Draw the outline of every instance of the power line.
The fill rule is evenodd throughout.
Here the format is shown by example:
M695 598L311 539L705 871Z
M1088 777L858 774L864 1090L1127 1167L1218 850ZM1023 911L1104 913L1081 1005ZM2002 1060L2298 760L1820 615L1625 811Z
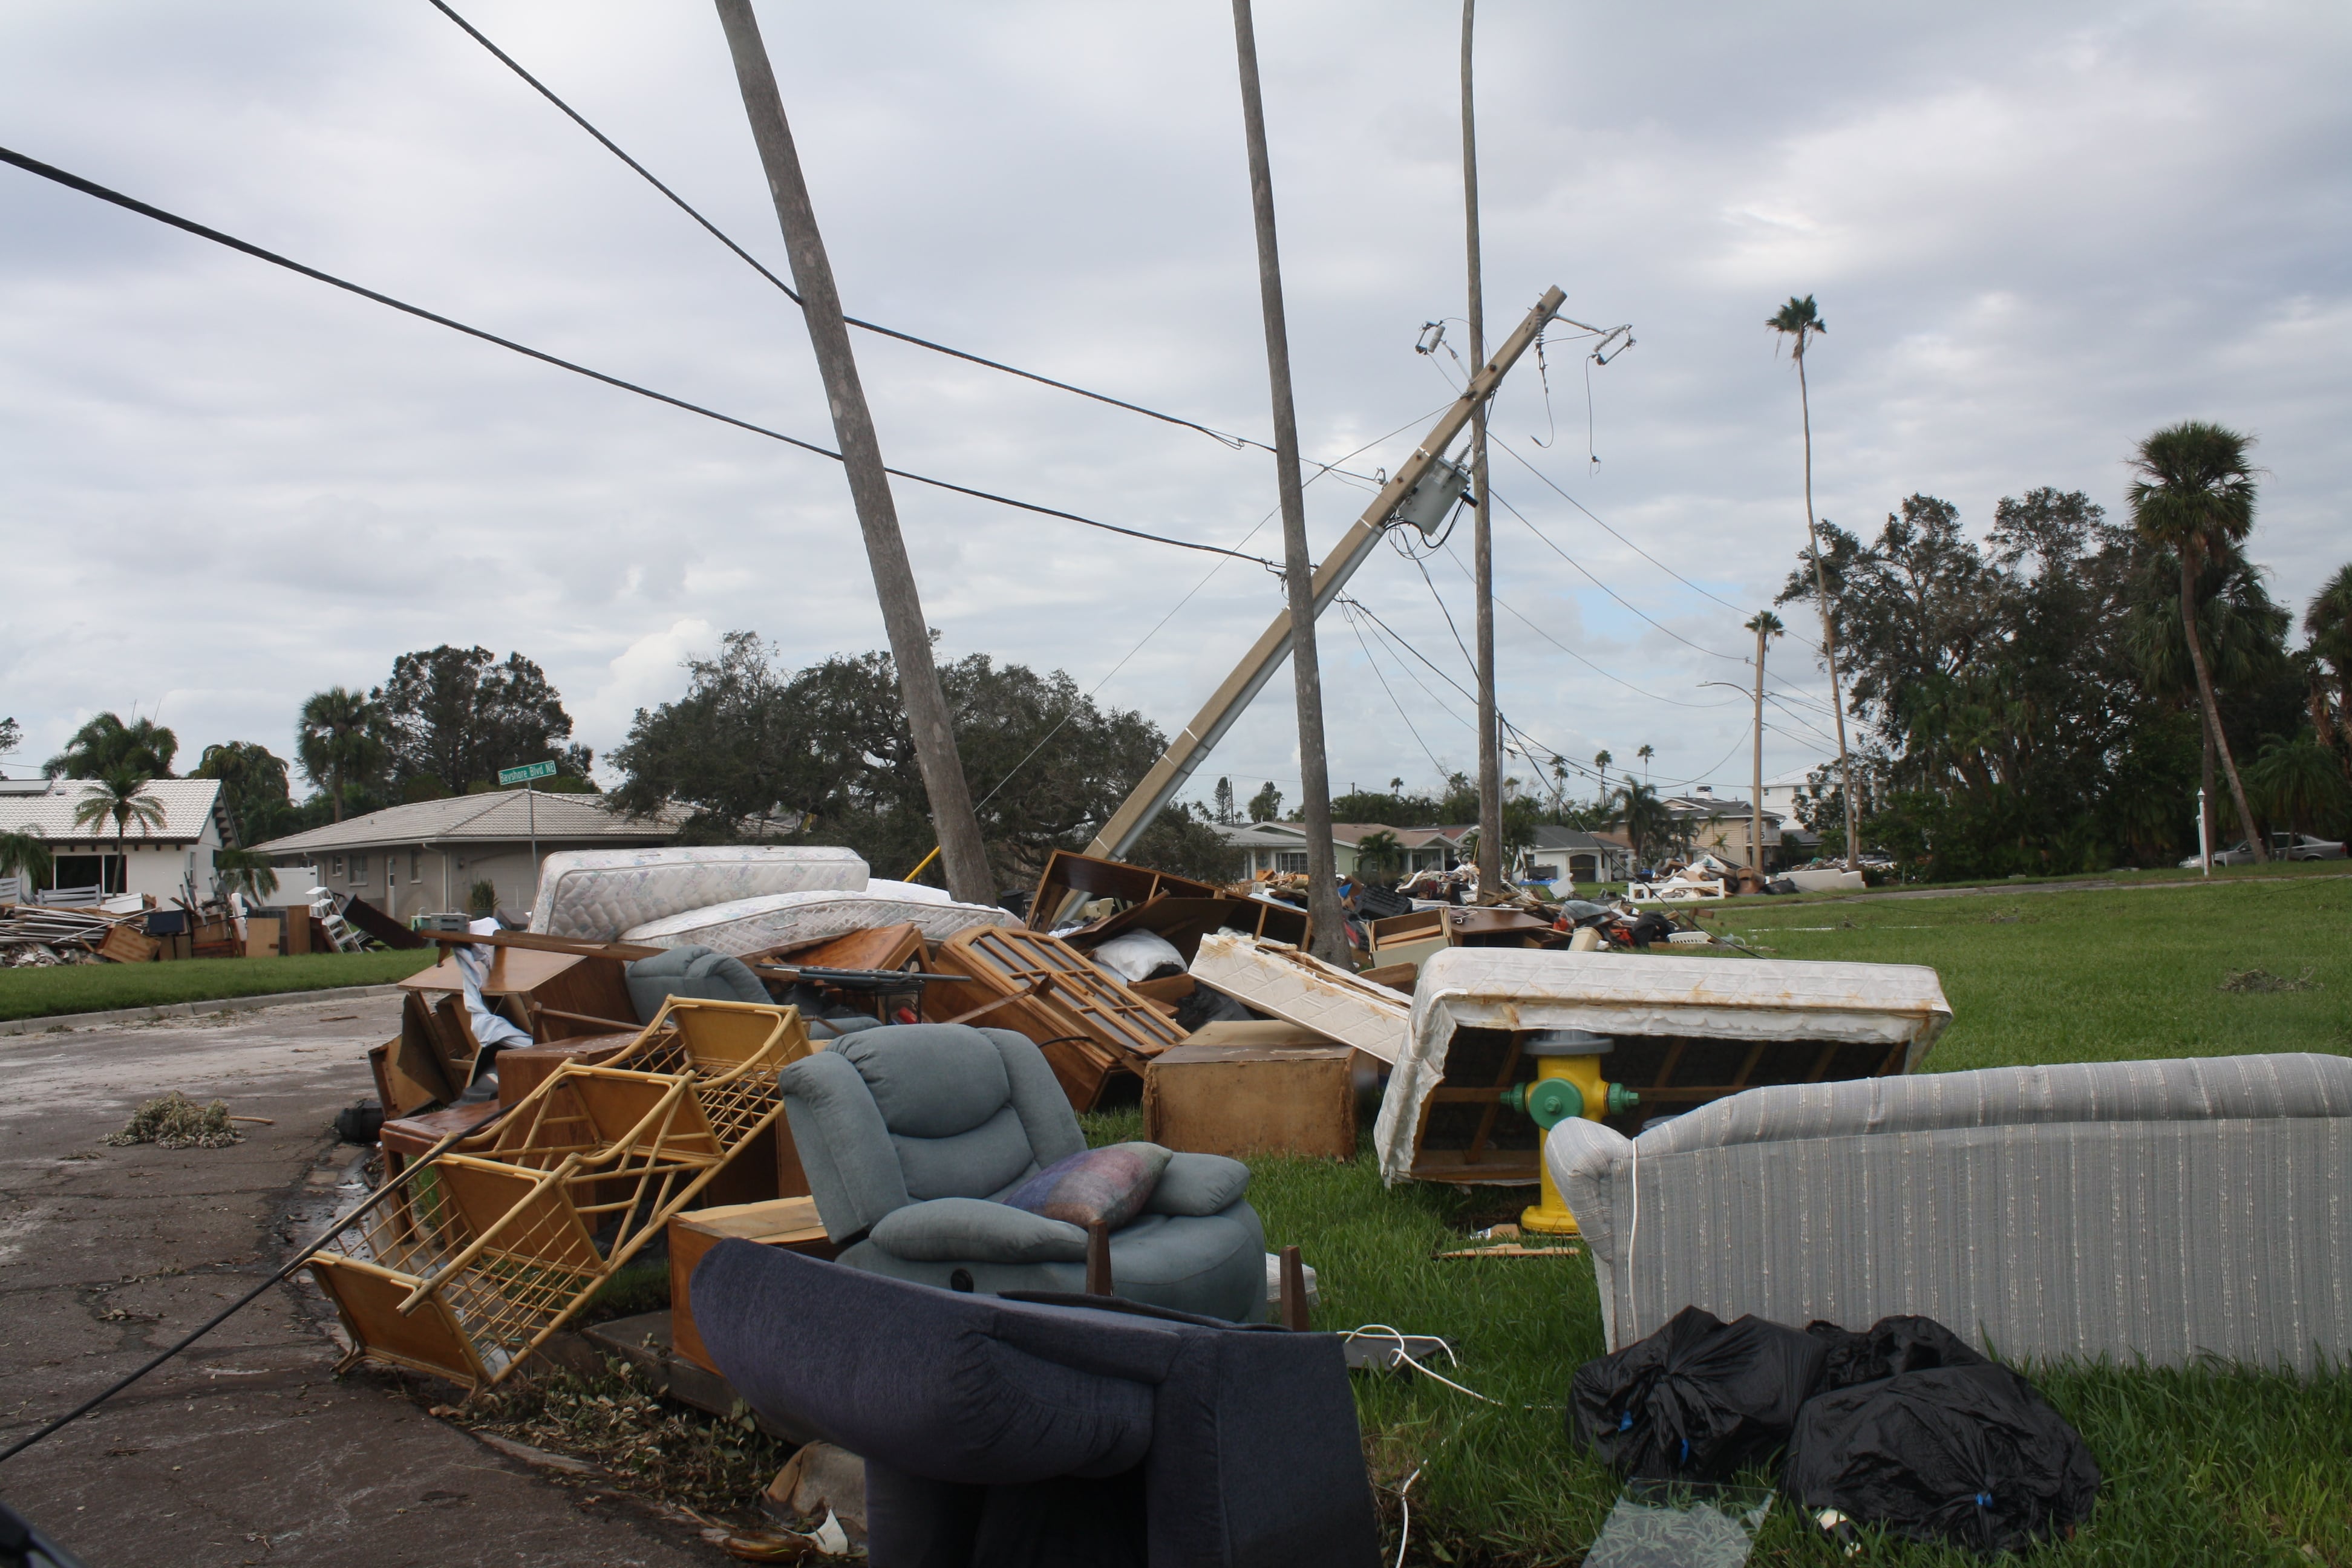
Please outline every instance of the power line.
M499 60L754 270L799 305L800 294L719 227L450 6L445 0L429 2ZM1221 431L1201 423L988 358L871 321L845 316L845 323L889 338L1203 434L1235 450L1250 447L1271 453L1276 449L1265 442Z
M1646 691L1601 667L1585 656L1561 643L1530 618L1497 595L1490 595L1493 600L1557 649L1570 656L1604 678L1649 700L1695 710L1706 710L1735 705L1731 702L1704 703L1670 699ZM1444 552L1466 579L1471 575L1449 544Z
M1440 777L1444 775L1445 770L1413 724L1404 706L1395 696L1364 637L1361 626L1351 610L1343 605L1343 611L1370 666L1401 719Z
M384 306L616 388L840 462L843 457L833 449L585 366L369 289L138 200L1 146L0 160L55 183ZM1270 560L1214 545L1167 537L1105 522L1069 511L893 468L884 471L912 482L1144 541L1252 562L1279 574L1284 568Z
M1108 670L1086 693L1090 700L1147 646L1225 566L1221 559ZM1418 424L1424 423L1443 409L1412 419L1337 459L1334 464L1323 464L1302 482L1302 490L1328 474L1342 471L1335 464L1349 461ZM996 783L977 805L986 805L1031 762L1075 715L1075 707ZM1237 553L1279 512L1279 506L1263 516L1237 542L1234 559L1257 559Z
M1610 525L1502 439L1490 436L1490 439L1523 468L1599 527L1654 566L1685 586L1735 613L1753 614L1685 577ZM1819 647L1801 634L1786 628L1788 635L1819 653Z
M1549 547L1617 603L1646 623L1695 651L1745 667L1749 661L1741 658L1704 647L1657 621L1608 585L1553 541L1496 490L1490 481L1487 489L1488 498L1501 505Z

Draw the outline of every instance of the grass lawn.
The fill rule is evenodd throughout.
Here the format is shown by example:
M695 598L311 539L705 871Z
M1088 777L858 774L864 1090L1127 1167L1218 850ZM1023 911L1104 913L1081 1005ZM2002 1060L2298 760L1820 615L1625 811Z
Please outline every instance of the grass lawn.
M422 970L438 958L437 950L312 954L274 958L186 960L168 963L76 964L45 968L0 969L0 1021L393 982Z
M1339 1331L1373 1322L1447 1337L1461 1356L1449 1376L1500 1403L1491 1405L1414 1375L1359 1374L1359 1405L1395 1552L1395 1489L1413 1471L1411 1563L1534 1564L1576 1561L1590 1545L1619 1489L1613 1478L1565 1437L1561 1405L1574 1368L1603 1350L1594 1283L1584 1258L1433 1261L1442 1243L1517 1212L1528 1195L1407 1184L1384 1190L1368 1153L1352 1165L1281 1159L1255 1160L1252 1194L1274 1247L1296 1242L1320 1275L1316 1327ZM2209 889L1809 904L1758 901L1724 910L1720 925L1786 957L1928 963L1937 969L1957 1017L1927 1062L1930 1071L2032 1062L2297 1050L2352 1053L2352 883L2325 879L2219 879ZM2352 1563L2352 1371L2311 1378L2214 1369L2170 1372L2077 1366L2028 1369L2087 1441L2105 1477L2096 1513L2076 1538L2036 1554L2052 1563ZM1775 1509L1752 1561L1829 1564L1843 1562L1790 1511ZM1978 1559L1881 1541L1853 1561L1923 1565ZM2222 991L2225 976L2255 968L2310 987L2274 993ZM1097 1142L1141 1136L1139 1112L1088 1118Z

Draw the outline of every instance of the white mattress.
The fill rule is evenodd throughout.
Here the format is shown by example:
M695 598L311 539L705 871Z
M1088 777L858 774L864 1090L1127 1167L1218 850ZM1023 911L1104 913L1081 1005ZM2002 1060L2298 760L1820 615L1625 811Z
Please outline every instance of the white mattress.
M1450 1041L1459 1027L1525 1031L1579 1027L1612 1037L1660 1035L1756 1042L1797 1040L1908 1045L1903 1070L1911 1073L1952 1017L1934 968L1876 963L1455 947L1433 954L1420 969L1411 1015L1411 1036L1394 1066L1374 1128L1383 1180L1392 1184L1408 1174L1425 1098L1443 1079Z
M546 858L532 911L530 931L591 941L611 941L629 930L693 910L761 896L818 890L863 889L868 881L868 866L846 847L799 846L713 846L555 852Z
M862 885L859 891L834 890L785 892L740 900L681 912L633 927L622 934L625 941L663 947L698 944L733 956L792 942L814 941L884 925L912 922L932 942L976 926L1017 926L1018 921L1005 909L939 900L934 889L919 889L926 898L894 891L887 883Z

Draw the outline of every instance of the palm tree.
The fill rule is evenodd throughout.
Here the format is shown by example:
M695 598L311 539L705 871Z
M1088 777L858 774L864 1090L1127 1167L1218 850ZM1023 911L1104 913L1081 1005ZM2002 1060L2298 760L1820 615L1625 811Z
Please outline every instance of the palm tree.
M2198 636L2215 689L2247 690L2273 676L2284 656L2284 638L2292 623L2292 614L2273 602L2259 569L2235 546L2224 546L2209 554L2196 584ZM2199 709L2204 829L2209 842L2218 843L2219 801L2212 731L2202 721L2197 680L2183 634L2177 590L2178 563L2172 552L2148 551L2136 567L2124 628L2125 645L2138 668L2141 684L2149 694L2186 709Z
M2315 678L2314 726L2332 748L2336 750L2347 769L2352 769L2352 563L2340 567L2307 605L2304 622L2312 654L2333 672L2335 686L2332 716L2324 692Z
M2336 760L2320 741L2306 736L2289 742L2272 738L2258 759L2247 769L2247 779L2273 826L2283 823L2298 831L2333 823L2346 802L2347 785Z
M325 784L330 791L333 822L342 821L347 782L376 766L383 750L375 731L376 710L362 694L336 686L314 694L304 703L297 727L297 760L314 784Z
M175 733L148 719L135 719L127 724L113 711L102 711L83 724L69 740L65 750L44 763L44 772L50 777L98 778L116 766L131 766L151 778L169 777L177 745Z
M116 825L119 859L122 857L128 821L140 820L143 833L164 826L167 815L161 801L147 791L152 776L127 763L111 766L87 786L76 805L73 820L77 826L89 827L110 819Z
M1650 847L1671 837L1675 826L1672 815L1649 784L1628 784L1618 792L1616 807L1609 824L1625 832L1637 862L1646 862Z
M0 832L0 877L20 877L25 879L27 891L48 879L54 862L45 837L37 826L20 831Z
M2128 491L2136 531L2147 545L2170 551L2179 561L2182 624L2206 728L2217 751L2255 861L2269 860L2219 716L2210 673L2198 631L2196 589L2200 570L2218 548L2238 546L2252 530L2255 481L2246 453L2251 438L2209 422L2191 419L2157 431L2142 441L2131 465L2140 476Z
M1643 783L1647 784L1649 770L1649 763L1655 754L1654 746L1645 743L1637 749L1636 756L1643 763Z
M1826 586L1825 571L1812 502L1809 389L1804 360L1810 340L1827 331L1811 294L1801 300L1793 296L1765 324L1789 342L1800 380L1803 441L1804 489L1809 542L1823 628L1822 648L1832 688L1846 821L1846 869L1854 869L1858 831L1856 795L1852 780L1834 640L1834 606Z
M215 851L213 861L215 872L220 878L224 893L234 890L243 890L249 902L258 903L276 892L280 883L268 857L251 849L224 849Z
M1608 798L1607 770L1614 759L1605 748L1596 752L1593 761L1597 772L1601 795L1604 800Z
M1359 873L1369 878L1381 871L1393 872L1401 865L1403 852L1402 843L1393 832L1383 829L1364 836L1357 844L1357 863Z
M231 742L207 745L190 777L220 781L222 801L241 842L251 843L257 837L251 830L258 807L274 805L282 808L288 800L287 763L259 743Z

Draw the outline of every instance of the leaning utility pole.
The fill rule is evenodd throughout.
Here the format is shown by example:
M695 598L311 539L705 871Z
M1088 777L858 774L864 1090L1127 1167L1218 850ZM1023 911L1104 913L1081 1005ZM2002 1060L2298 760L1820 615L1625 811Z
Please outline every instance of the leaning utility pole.
M1477 860L1480 903L1494 903L1503 893L1503 822L1495 660L1492 552L1487 474L1487 405L1482 401L1472 413L1471 467L1475 495L1474 547L1477 697L1479 826ZM1460 58L1462 131L1466 241L1468 337L1474 368L1486 365L1483 323L1483 290L1473 84L1474 0L1464 0Z
M1315 625L1312 561L1309 557L1271 180L1250 0L1233 0L1272 404L1277 484L1285 547L1285 584L1289 611L1309 883L1308 900L1315 955L1346 967L1350 949L1339 900Z
M949 890L957 900L992 905L997 895L931 651L929 636L868 409L845 331L841 305L772 68L749 0L716 0L758 150L767 175L828 402L892 650L917 758L929 800Z

